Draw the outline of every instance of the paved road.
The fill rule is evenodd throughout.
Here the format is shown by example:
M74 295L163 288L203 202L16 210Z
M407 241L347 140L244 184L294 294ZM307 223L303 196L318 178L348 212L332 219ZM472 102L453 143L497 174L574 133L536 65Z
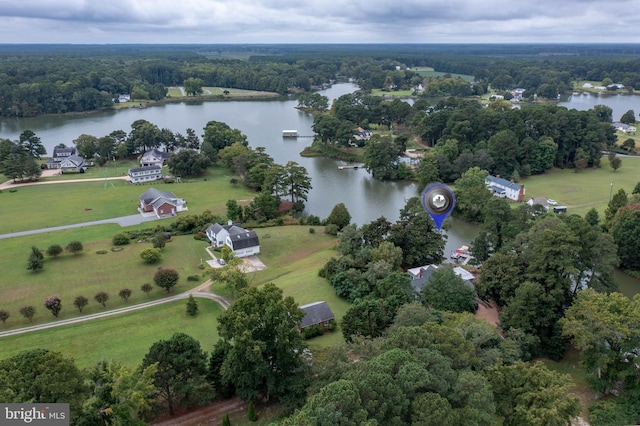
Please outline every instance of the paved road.
M0 235L0 239L10 238L55 231L74 228L80 228L88 226L110 223L116 223L123 227L136 225L141 223L160 219L156 215L144 216L140 214L135 215L132 215L95 221L87 222L40 229L30 230Z
M0 332L0 338L2 337L21 334L29 332L67 325L129 312L187 298L191 295L195 297L206 298L216 301L226 310L230 306L231 302L227 299L214 293L203 290L212 284L210 279L204 283L190 291L185 292L161 299L129 306L104 312L88 315L31 326Z

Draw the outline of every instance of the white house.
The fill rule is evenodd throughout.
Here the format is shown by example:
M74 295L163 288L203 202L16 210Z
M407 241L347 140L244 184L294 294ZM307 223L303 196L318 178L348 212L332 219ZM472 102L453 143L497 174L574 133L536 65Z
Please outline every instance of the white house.
M511 199L510 200L522 202L524 199L525 190L524 185L520 185L497 176L488 175L485 179L485 184L495 197Z
M128 173L129 179L131 183L137 183L153 181L158 180L162 178L162 167L155 165L153 166L149 166L134 168L129 168Z
M615 122L611 124L614 126L615 130L620 131L626 133L631 133L636 132L636 128L633 126L623 123L619 122Z
M213 247L221 247L225 244L230 247L237 257L245 257L258 254L260 253L259 239L255 231L249 231L235 224L221 225L216 223L209 226L205 232Z
M526 203L530 206L536 205L536 204L540 205L545 208L544 209L548 211L549 209L549 204L546 198L542 197L538 197L534 198L530 198Z
M145 152L140 159L140 163L142 167L151 166L163 166L165 162L171 157L171 153L157 150L155 148L150 151Z
M419 267L407 269L407 273L411 279L411 284L414 288L416 292L420 292L422 288L429 280L434 271L440 268L447 268L450 266L444 265L438 265L432 264ZM453 267L453 272L459 277L464 280L467 285L474 287L473 282L475 278L473 274L461 267Z
M52 158L49 159L46 163L46 167L49 169L60 169L62 161L66 159L72 155L76 155L76 147L54 147L53 152Z

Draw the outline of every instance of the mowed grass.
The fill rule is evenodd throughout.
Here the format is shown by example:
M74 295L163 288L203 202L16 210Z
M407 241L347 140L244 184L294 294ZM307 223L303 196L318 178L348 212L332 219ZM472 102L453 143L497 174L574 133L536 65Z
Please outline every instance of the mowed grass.
M24 350L42 348L62 352L66 357L74 358L77 366L81 368L88 368L103 359L117 361L132 367L139 365L153 343L159 340L170 338L176 332L186 333L199 341L203 350L210 352L218 338L217 327L217 317L223 312L223 308L213 300L197 298L198 314L194 317L187 315L184 300L169 303L133 312L56 328L0 338L0 359L4 359Z
M269 92L250 90L230 88L212 87L202 87L203 91L202 95L194 97L195 96L188 96L181 91L180 87L170 87L168 90L168 97L173 98L196 99L201 97L216 96L223 96L229 98L263 97L266 96L278 96L278 94L273 92Z
M5 190L0 193L0 234L80 223L136 214L140 196L143 192L152 187L165 191L171 191L188 202L188 214L199 214L207 209L220 216L226 216L226 202L231 199L238 200L252 199L256 194L240 184L230 184L231 177L223 167L217 167L210 170L204 177L171 184L156 182L152 184L135 185L122 180L107 180L19 186L16 192ZM151 224L166 223L167 219ZM42 178L46 181L50 178Z
M206 280L186 281L189 275L201 275L200 259L207 260L206 242L194 240L192 236L177 236L163 249L161 262L152 265L146 264L138 254L144 249L152 247L151 243L132 243L125 246L123 251L111 252L111 240L92 240L81 238L82 230L70 230L24 237L0 240L0 269L2 273L0 284L0 308L8 311L11 315L2 329L18 328L30 325L27 319L20 315L19 310L22 306L32 305L37 308L32 324L49 322L55 319L44 306L44 299L57 294L62 300L62 309L58 319L65 319L82 315L72 303L76 296L83 295L89 299L89 303L84 309L83 314L91 314L164 297L166 293L156 286L148 296L140 290L141 285L148 283L153 285L153 276L159 267L170 267L176 269L180 276L179 283L173 288L173 293L186 291ZM63 246L75 238L83 241L84 249L79 255L64 254L54 259L45 256L44 269L36 273L26 270L27 259L33 245L45 250L49 245L57 243ZM105 309L92 298L100 291L106 291L110 297ZM132 289L132 294L128 302L124 302L117 294L124 288ZM107 254L96 254L105 249Z
M596 208L602 217L609 201L612 181L613 183L613 195L621 188L629 195L640 180L640 158L622 158L622 165L615 173L609 166L607 158L602 157L601 168L587 169L577 172L573 169L555 169L542 174L523 179L520 183L525 185L525 200L534 197L543 197L556 200L560 204L568 207L567 212L571 214L578 214L583 216L592 208Z

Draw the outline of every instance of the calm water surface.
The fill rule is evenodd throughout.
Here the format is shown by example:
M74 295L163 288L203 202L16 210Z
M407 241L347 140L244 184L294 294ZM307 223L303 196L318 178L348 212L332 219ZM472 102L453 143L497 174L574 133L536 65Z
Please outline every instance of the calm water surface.
M200 136L207 122L213 120L227 123L230 127L240 129L248 138L251 147L264 147L277 163L284 164L289 161L295 161L306 168L312 179L312 187L307 204L307 212L322 217L327 217L334 205L341 202L345 204L352 216L352 221L360 226L383 216L393 223L399 218L399 211L410 197L419 196L421 190L416 183L402 182L382 182L374 180L364 169L338 170L339 161L323 158L304 158L299 155L303 148L311 143L312 138L282 139L282 129L296 129L301 136L312 136L313 116L295 109L297 101L292 98L283 97L278 99L207 102L186 102L166 104L140 109L131 109L76 115L0 120L0 138L16 139L24 129L33 130L41 139L50 155L55 145L62 143L71 146L73 140L83 133L101 137L115 130L123 130L128 133L134 120L144 119L160 127L184 134L187 128L193 128ZM559 105L580 110L589 109L598 104L604 104L613 108L613 119L618 120L629 108L640 113L640 96L618 95L609 96L583 95L573 95L562 100ZM478 232L478 226L450 217L450 228L443 233L448 236L445 251L445 257L462 245L468 245ZM640 293L640 281L618 271L616 277L623 292L629 296ZM321 92L331 100L356 89L355 85L343 83Z

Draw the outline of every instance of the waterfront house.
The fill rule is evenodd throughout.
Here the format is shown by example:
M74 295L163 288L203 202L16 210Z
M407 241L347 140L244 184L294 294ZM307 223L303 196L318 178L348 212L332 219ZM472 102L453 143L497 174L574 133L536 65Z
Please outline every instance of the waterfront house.
M422 288L429 280L434 271L440 268L450 268L450 266L432 264L409 269L408 268L407 273L411 279L411 285L413 286L416 293L420 292ZM461 267L454 267L453 270L455 274L464 280L466 284L472 287L474 286L473 282L474 278L473 274Z
M62 161L66 159L72 155L76 155L76 147L54 147L52 157L46 163L46 167L49 169L60 169Z
M68 172L75 173L83 173L85 169L85 162L83 158L77 155L69 155L62 159L60 163L60 169L62 173Z
M140 159L140 163L142 167L153 166L163 166L166 161L171 157L171 153L158 150L159 149L153 149L146 152L142 155Z
M524 185L520 185L508 180L496 176L488 175L485 179L485 184L494 196L508 199L514 201L522 202L524 199L525 190Z

